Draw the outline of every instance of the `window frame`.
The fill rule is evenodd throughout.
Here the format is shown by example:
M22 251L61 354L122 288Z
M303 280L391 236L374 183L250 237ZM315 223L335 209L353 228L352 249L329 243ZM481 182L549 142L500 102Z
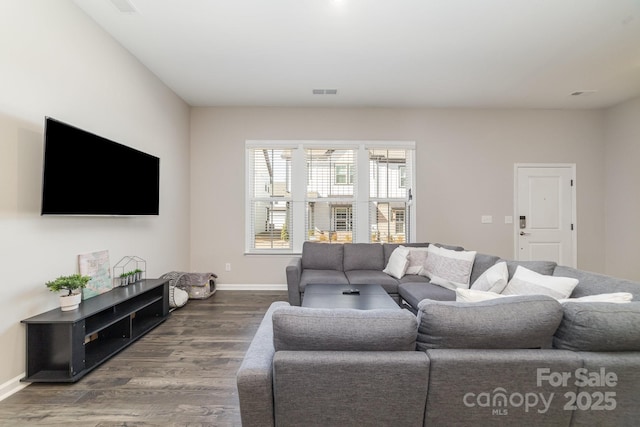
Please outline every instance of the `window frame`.
M394 199L398 202L405 202L407 211L405 219L408 227L408 242L415 241L416 231L415 213L417 206L415 198L416 193L416 147L414 141L321 141L299 140L292 141L256 140L246 140L245 145L245 173L246 177L245 192L245 255L285 255L300 254L305 241L309 240L309 234L306 209L310 202L325 202L339 206L344 202L351 203L352 215L348 220L354 243L371 243L370 203L375 199L370 198L369 191L370 181L378 179L378 171L370 168L369 150L407 150L411 152L406 161L408 168L404 173L411 173L407 192L413 195L413 200ZM252 188L252 164L250 160L253 152L258 149L262 150L283 149L291 149L291 166L290 195L287 200L290 204L290 215L287 235L292 236L290 248L254 248L255 240L251 212L253 200L251 196ZM307 183L312 179L305 154L306 149L345 150L354 150L355 162L353 166L347 163L347 183L337 183L335 177L331 180L334 185L353 185L354 193L352 200L321 199L312 199L307 193ZM333 206L330 220L334 221ZM335 166L331 172L336 173ZM355 175L351 169L355 167Z

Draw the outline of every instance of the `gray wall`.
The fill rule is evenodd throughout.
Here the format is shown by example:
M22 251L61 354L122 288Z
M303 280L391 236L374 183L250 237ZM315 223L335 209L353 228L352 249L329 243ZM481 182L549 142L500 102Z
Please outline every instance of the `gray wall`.
M212 270L220 275L220 283L241 284L285 284L284 267L292 257L244 255L244 141L264 139L345 140L416 140L417 162L417 236L419 241L441 241L513 259L513 225L504 224L504 216L513 214L514 163L573 163L577 164L578 267L604 272L604 147L603 139L604 115L603 111L573 110L401 109L241 108L193 108L191 116L192 231L191 260L193 270ZM481 215L493 215L494 224L480 224ZM230 272L223 271L225 262L233 264Z
M606 271L614 275L640 281L640 264L638 260L640 236L640 163L640 97L606 110L605 141L606 145L605 168L606 172L605 223L605 245Z
M189 166L189 107L73 4L68 1L21 0L2 3L0 17L0 213L0 265L2 272L0 310L0 396L13 387L25 369L25 329L20 320L59 306L57 295L48 291L44 283L58 276L77 273L77 254L108 249L112 266L125 255L137 255L146 260L148 277L154 277L172 269L181 270L188 268L189 260ZM43 146L43 127L45 114L158 156L161 160L161 189L160 216L147 218L40 217ZM91 164L79 164L76 171L79 181L91 175ZM117 193L106 188L108 196L117 202ZM122 173L118 165L113 173Z

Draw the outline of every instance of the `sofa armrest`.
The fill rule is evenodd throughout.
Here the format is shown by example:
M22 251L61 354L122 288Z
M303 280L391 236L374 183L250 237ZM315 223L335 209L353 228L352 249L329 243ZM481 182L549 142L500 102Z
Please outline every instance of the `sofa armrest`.
M292 305L301 306L301 301L300 280L302 272L302 258L294 258L289 263L286 268L286 273L288 293L289 303Z
M273 344L272 312L278 307L289 306L287 302L274 302L267 311L245 355L236 377L242 425L246 427L257 426L274 426L272 365L275 352Z

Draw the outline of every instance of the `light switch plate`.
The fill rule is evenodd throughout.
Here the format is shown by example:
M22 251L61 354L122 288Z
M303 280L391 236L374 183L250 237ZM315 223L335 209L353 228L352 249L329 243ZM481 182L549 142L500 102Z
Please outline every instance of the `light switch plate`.
M505 216L504 219L504 223L507 224L512 224L513 222L513 217L511 216Z
M493 222L493 219L491 215L483 215L481 218L481 223L485 224L489 224Z

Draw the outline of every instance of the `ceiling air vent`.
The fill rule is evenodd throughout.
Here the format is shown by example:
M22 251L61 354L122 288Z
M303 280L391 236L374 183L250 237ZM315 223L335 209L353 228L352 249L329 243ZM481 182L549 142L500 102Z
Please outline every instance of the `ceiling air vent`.
M315 95L337 95L337 89L313 89L312 92Z

